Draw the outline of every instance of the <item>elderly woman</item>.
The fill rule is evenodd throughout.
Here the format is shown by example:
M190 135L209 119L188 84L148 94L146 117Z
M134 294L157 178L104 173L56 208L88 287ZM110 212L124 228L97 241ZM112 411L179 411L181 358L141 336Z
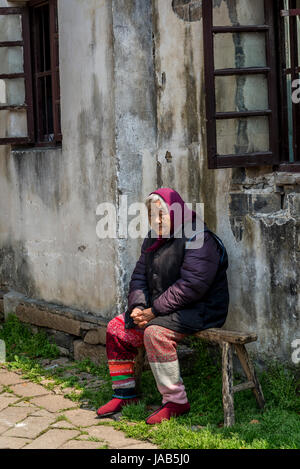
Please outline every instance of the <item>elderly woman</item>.
M191 249L186 249L186 243L192 239L186 233L193 229L198 215L193 211L189 210L179 194L170 188L162 188L151 193L146 200L151 228L141 247L141 254L133 272L129 286L128 305L127 311L111 320L108 325L106 346L109 369L112 380L113 393L112 400L97 410L98 418L105 417L121 410L124 405L138 402L138 396L135 389L134 363L138 348L144 345L150 366L162 397L162 406L145 420L147 424L157 424L163 420L189 412L190 406L181 376L177 354L177 344L188 335L207 328L222 326L227 318L229 299L227 277L228 259L226 250L221 240L203 224L202 235L203 243ZM181 209L181 217L175 216L172 206L175 202ZM196 232L193 237L197 239Z

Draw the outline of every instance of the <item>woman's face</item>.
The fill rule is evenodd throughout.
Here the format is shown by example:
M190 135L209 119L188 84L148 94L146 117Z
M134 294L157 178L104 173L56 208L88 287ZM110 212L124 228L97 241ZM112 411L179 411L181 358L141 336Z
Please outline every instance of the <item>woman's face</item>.
M168 235L170 234L171 223L171 219L169 213L164 210L161 205L161 203L158 199L158 201L152 202L150 207L148 211L148 217L151 227L159 236Z

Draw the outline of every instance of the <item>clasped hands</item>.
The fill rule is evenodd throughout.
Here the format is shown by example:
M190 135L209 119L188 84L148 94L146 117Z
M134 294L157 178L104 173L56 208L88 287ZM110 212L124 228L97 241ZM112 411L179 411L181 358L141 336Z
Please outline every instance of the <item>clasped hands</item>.
M133 319L134 323L140 328L144 328L149 321L155 317L155 316L152 312L151 308L149 308L142 310L137 307L132 310L132 311L130 315Z

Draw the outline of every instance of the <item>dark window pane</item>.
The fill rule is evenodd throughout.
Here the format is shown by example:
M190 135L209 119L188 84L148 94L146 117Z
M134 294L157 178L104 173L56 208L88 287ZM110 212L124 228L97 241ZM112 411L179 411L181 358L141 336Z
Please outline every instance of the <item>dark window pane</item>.
M53 114L52 93L52 77L48 75L45 79L46 83L45 82L46 96L47 104L46 102L47 115L47 119L48 125L47 130L47 134L53 134L54 130L53 121Z
M41 126L40 131L41 139L44 141L49 141L49 135L53 134L54 128L53 124L52 93L52 81L51 76L46 76L38 79L38 87L37 91L39 98L38 107L38 111L40 115L40 122Z
M38 72L42 72L50 70L51 66L50 51L50 43L49 20L49 5L45 5L35 9L34 15L35 17L35 39L36 67Z

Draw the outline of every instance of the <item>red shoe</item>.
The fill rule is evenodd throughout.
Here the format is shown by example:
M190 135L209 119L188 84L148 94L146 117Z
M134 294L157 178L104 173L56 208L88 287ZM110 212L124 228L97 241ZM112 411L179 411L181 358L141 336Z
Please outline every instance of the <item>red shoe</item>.
M111 400L106 404L102 406L97 410L97 414L99 418L102 418L113 414L121 411L122 407L126 405L139 402L139 398L123 399L118 398L114 398Z
M180 404L171 402L168 402L163 405L146 419L146 423L151 425L152 424L156 424L161 423L162 420L168 420L173 416L178 416L189 412L190 408L190 404L188 402L184 404Z

